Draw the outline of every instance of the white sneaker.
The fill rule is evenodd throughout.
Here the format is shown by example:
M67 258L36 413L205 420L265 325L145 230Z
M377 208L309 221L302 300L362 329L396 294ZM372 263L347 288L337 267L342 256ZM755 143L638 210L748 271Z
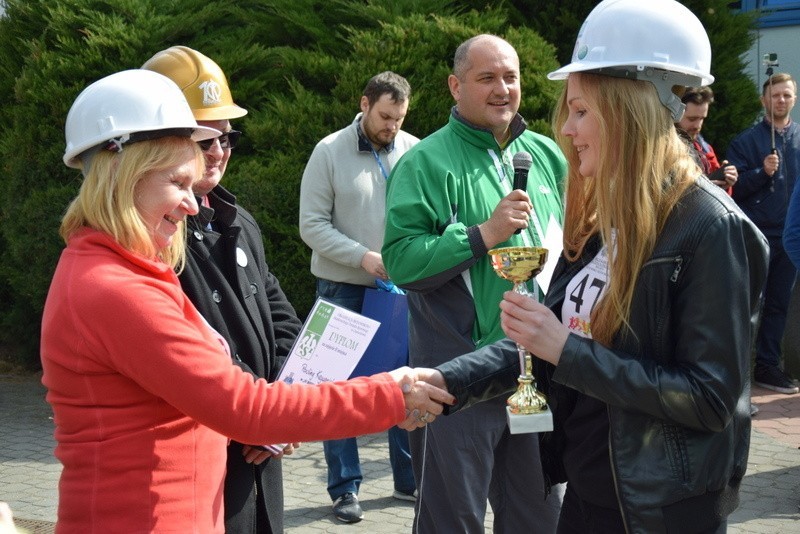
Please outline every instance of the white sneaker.
M394 490L393 495L392 495L395 499L407 501L412 502L416 502L418 494L418 490L414 490L413 494L409 494L402 492L398 490Z

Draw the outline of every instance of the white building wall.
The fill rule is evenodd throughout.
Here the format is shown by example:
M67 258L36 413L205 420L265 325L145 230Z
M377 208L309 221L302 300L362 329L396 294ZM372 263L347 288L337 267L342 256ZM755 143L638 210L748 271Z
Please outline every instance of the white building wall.
M792 75L795 80L800 80L800 26L783 26L779 27L764 28L757 31L756 40L753 47L746 55L746 72L755 82L760 94L763 83L767 80L766 71L767 67L763 63L762 59L765 53L777 53L779 66L773 68L774 73L786 72ZM800 105L795 105L792 114L793 121L800 121ZM715 73L721 76L723 73Z

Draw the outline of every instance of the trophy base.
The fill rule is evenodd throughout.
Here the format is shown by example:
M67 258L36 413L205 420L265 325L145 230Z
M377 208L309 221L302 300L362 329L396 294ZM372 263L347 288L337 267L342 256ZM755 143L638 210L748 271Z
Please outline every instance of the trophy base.
M552 412L547 408L543 412L531 414L515 414L511 412L511 407L506 407L508 425L511 434L517 434L539 432L548 432L553 430L553 423Z

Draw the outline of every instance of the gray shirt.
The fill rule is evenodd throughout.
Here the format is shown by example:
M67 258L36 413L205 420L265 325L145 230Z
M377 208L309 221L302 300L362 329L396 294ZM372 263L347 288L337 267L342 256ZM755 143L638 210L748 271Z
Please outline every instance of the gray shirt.
M310 156L301 181L299 215L300 236L312 250L311 271L316 277L338 282L374 287L374 277L361 268L362 257L369 251L381 252L384 234L386 181L381 166L388 176L397 161L419 139L401 130L397 135L392 148L374 153L370 150L360 150L358 130L362 114L360 112L349 126L327 136L318 143Z

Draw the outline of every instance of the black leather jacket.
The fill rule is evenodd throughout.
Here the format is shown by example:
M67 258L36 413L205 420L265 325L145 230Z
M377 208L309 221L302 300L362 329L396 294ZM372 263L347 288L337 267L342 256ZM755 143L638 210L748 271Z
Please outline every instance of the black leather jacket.
M576 395L584 393L607 404L611 472L628 533L692 532L699 527L702 515L724 518L738 506L738 486L746 470L750 436L749 385L750 355L768 263L768 242L719 187L699 179L674 209L636 283L630 317L631 335L618 335L611 347L570 334L557 368L536 359L539 387L547 391L554 416L555 432L542 434L542 466L552 483L565 480L560 458L563 439L562 424ZM450 412L514 388L519 371L515 345L506 339L438 366L459 403ZM601 244L596 237L575 264L560 257L545 302L559 317L567 283L596 254Z

